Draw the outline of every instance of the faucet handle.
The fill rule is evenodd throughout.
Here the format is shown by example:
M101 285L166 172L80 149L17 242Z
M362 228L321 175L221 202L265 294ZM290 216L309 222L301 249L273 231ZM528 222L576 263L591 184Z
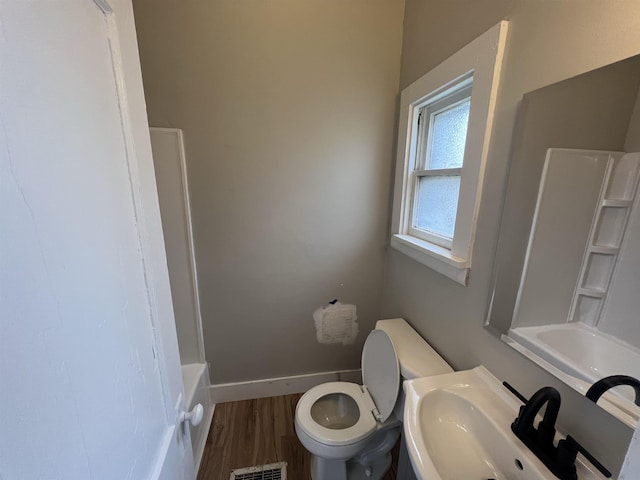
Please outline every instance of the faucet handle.
M537 441L541 444L545 444L552 445L556 431L553 425L547 425L543 422L540 422L537 429L534 428L533 423L524 425L521 425L521 421L523 417L523 413L526 411L527 405L531 399L528 399L506 381L503 381L503 386L508 390L523 403L519 410L518 415L514 422L514 425L516 429L524 428L527 434L535 434ZM544 387L548 389L552 387Z
M575 464L577 453L581 453L589 462L607 478L611 478L612 474L598 460L571 436L567 435L565 439L558 441L557 454L558 462L566 469L575 469Z
M519 422L525 410L526 405L529 400L511 385L508 382L504 381L502 383L504 387L522 402L522 405L520 406L518 414L516 418L513 423L514 427L515 426L519 425Z
M507 382L503 380L503 386L506 388L524 404L528 403L528 399L517 390L511 385Z

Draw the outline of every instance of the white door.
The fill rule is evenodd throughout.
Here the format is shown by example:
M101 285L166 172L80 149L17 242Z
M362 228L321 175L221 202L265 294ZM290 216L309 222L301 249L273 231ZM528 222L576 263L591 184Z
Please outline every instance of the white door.
M0 0L0 479L5 480L48 479L152 479L191 480L195 477L188 431L180 424L182 384L171 300L130 0L52 0Z

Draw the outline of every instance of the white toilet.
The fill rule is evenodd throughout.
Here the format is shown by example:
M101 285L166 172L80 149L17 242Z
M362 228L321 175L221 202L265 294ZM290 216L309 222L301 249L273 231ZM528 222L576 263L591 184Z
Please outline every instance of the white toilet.
M401 388L402 380L454 372L451 368L402 318L387 320L380 320L365 342L362 355L362 366L363 386L346 382L330 382L312 388L303 395L297 404L295 418L296 433L302 444L311 454L311 476L313 480L330 480L381 479L391 465L391 450L399 438L404 402L404 393Z

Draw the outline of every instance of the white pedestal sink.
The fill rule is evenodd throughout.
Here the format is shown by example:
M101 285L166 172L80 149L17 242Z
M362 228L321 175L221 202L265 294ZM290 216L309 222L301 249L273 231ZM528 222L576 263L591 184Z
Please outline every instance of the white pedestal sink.
M507 480L552 479L556 478L512 432L510 428L521 404L488 370L481 366L471 370L413 380L404 382L406 401L404 412L404 428L408 452L416 475L422 480ZM590 465L581 463L578 456L577 467L579 480L606 478Z

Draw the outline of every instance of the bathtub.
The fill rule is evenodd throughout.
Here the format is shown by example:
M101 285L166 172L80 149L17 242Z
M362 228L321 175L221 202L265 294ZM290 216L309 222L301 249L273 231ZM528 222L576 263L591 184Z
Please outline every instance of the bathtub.
M556 375L579 391L584 394L592 384L601 378L611 375L622 374L640 378L640 350L612 336L605 334L594 328L577 322L563 324L531 327L519 327L510 329L508 336L511 341L526 349L525 355L543 360L544 366L551 365ZM640 408L633 403L634 393L630 387L619 387L608 392L602 397L637 421L640 417ZM523 350L513 345L517 350Z
M204 416L202 422L197 426L190 426L190 433L193 450L193 455L196 472L198 471L204 450L207 438L212 421L215 406L212 400L208 368L206 363L182 364L182 372L185 396L185 405L187 410L191 410L198 403L202 404L204 408Z

